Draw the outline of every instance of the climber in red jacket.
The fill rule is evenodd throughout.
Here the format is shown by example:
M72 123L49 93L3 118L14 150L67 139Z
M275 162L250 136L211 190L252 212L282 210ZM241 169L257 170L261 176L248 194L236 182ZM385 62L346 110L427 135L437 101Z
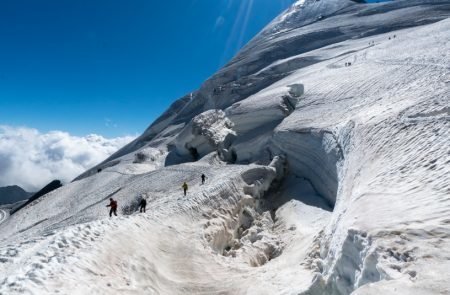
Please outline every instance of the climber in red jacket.
M110 198L110 204L105 207L111 207L109 215L111 218L113 213L116 217L117 215L117 210L118 204L117 206L117 201L112 198Z

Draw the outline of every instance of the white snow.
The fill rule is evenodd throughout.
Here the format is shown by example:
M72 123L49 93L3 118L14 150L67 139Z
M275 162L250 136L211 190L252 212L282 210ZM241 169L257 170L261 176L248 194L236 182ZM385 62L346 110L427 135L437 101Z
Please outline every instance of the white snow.
M176 148L176 153L181 156L187 156L195 159L195 160L208 154L213 151L215 151L220 147L221 149L228 148L230 139L235 135L233 129L233 123L227 118L225 113L221 110L209 110L194 117L191 121L180 133L175 139L174 144Z
M0 223L4 222L8 216L8 213L4 210L0 209Z
M342 0L301 1L273 22L232 61L203 85L198 91L179 100L139 138L73 182L44 196L0 223L0 294L390 294L450 294L450 220L448 214L450 207L450 155L448 147L450 140L450 19L450 1L398 1L380 4L362 5ZM119 218L108 218L106 206L111 196L119 202ZM141 195L148 198L147 214L136 213ZM186 181L189 185L188 196L183 196L181 185ZM203 172L208 178L203 186L200 177Z

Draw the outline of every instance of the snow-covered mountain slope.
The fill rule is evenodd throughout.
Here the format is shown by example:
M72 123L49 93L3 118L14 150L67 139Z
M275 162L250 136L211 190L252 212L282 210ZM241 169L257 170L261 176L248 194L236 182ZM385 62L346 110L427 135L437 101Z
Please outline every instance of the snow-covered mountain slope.
M4 220L0 226L0 294L87 294L301 294L450 294L450 220L448 214L450 207L450 152L450 1L399 1L367 5L344 0L300 1L270 24L225 67L210 79L197 91L177 101L137 139L100 165L78 177L74 182L44 196ZM120 217L109 219L106 206L110 197L118 200ZM142 195L148 199L147 214L135 213ZM189 185L188 195L184 197L181 186L185 180ZM199 177L203 173L208 177L203 186Z

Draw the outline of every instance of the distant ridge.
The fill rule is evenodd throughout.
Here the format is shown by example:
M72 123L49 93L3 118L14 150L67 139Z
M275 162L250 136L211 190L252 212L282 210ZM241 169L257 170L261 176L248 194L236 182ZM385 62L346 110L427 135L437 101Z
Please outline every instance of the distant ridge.
M28 192L26 191L22 188L16 185L11 185L13 186L0 187L0 205L11 204L28 199L33 193Z

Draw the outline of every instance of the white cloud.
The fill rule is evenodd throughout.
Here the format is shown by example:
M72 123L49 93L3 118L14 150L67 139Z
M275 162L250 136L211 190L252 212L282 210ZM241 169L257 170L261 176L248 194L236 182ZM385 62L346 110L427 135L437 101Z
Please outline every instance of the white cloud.
M35 191L55 179L59 179L66 183L83 172L99 163L123 146L136 137L129 136L107 139L99 135L94 134L83 137L73 136L66 132L58 131L53 131L41 134L38 130L24 127L15 127L0 125L0 186L13 185L18 185L29 191Z

